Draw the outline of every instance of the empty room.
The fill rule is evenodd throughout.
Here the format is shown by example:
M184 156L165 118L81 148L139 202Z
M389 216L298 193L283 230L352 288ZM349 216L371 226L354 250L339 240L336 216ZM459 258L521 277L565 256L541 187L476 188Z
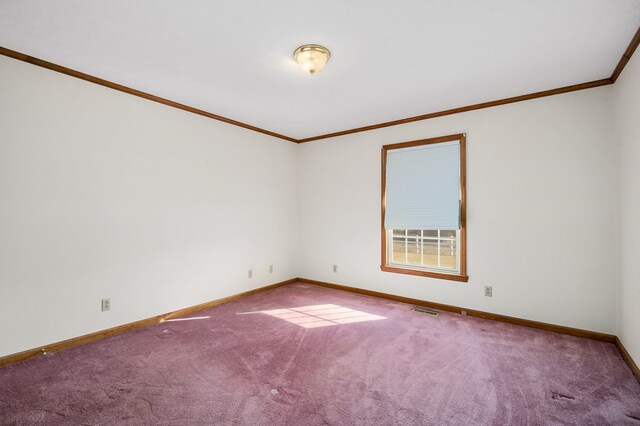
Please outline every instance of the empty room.
M640 0L410 0L406 1L0 0L0 425L640 425L640 277L633 271L640 258L640 108Z

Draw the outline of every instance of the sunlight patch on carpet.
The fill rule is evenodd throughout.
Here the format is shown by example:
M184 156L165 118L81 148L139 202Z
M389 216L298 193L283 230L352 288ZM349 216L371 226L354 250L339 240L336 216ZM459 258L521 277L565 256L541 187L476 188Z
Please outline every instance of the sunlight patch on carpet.
M179 318L169 319L162 321L165 322L169 322L186 321L197 320L208 319L211 317L209 316L199 316L201 317L197 317Z
M351 309L333 304L325 304L321 305L313 305L300 307L276 309L260 311L239 313L240 314L254 314L259 313L264 314L281 319L305 328L315 328L379 320L386 319L385 317Z

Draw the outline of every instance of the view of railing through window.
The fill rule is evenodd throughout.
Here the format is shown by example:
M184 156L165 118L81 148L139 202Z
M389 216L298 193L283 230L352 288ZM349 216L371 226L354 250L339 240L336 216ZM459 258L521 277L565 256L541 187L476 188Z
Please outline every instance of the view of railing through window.
M458 232L454 230L396 230L389 231L392 237L387 239L392 242L390 263L404 265L452 271L458 271Z

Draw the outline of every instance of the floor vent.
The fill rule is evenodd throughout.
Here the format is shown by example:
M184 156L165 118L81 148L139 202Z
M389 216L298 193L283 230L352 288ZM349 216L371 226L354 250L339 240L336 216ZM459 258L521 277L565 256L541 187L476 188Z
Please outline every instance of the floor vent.
M416 313L417 312L425 314L432 316L437 316L440 314L436 311L428 308L422 307L416 307L413 309Z

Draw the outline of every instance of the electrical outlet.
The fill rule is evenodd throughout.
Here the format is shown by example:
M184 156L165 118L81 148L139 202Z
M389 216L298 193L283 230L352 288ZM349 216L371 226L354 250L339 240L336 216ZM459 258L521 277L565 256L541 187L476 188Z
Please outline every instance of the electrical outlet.
M252 278L252 269L249 269L248 272L248 278Z
M101 311L109 311L111 305L110 298L106 298L101 300Z
M334 263L333 268L333 272L336 273L338 272L338 265L335 265Z
M492 297L492 286L485 286L484 289L484 296L488 297Z
M461 315L466 316L467 314L468 313L464 310L461 310Z
M273 273L274 269L273 265L269 265L269 273Z

